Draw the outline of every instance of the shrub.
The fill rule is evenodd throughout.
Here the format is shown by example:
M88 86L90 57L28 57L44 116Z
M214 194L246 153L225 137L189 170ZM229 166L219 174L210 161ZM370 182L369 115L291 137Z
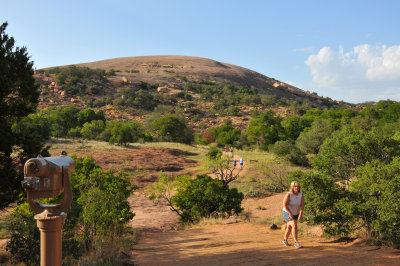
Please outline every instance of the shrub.
M68 213L68 217L66 221L65 230L72 232L78 225L82 234L75 237L81 241L87 252L97 246L107 244L102 240L106 239L110 241L122 235L124 231L124 227L128 221L132 219L134 215L130 210L129 203L127 199L134 188L130 184L124 172L119 172L115 175L112 169L104 173L100 166L96 164L93 158L85 156L81 158L72 157L75 159L76 166L75 170L72 174L71 179L74 201Z
M317 154L323 142L327 138L332 134L333 130L331 123L325 119L318 119L313 122L311 127L309 130L301 132L297 140L296 139L296 144L304 153L313 154Z
M150 198L154 200L163 198L168 202L172 210L176 212L180 217L180 222L196 222L205 217L215 216L226 217L234 214L238 214L242 211L241 204L244 195L235 188L231 189L227 186L224 186L222 182L207 175L198 175L194 180L189 176L182 176L176 177L174 181L160 172L159 181L154 184L154 187L148 187ZM176 189L176 195L172 194Z
M127 122L119 121L109 121L106 125L106 127L99 137L99 138L109 142L110 144L116 143L120 145L125 145L130 142L137 142L140 138L144 138L144 131L140 123L136 121L125 121Z
M194 144L201 145L206 145L209 143L203 139L201 134L199 133L195 133L194 136Z
M306 221L312 225L321 225L325 233L329 236L348 236L353 230L359 226L358 222L359 216L353 212L356 201L353 202L354 195L342 187L335 183L333 179L325 175L311 172L304 172L297 171L289 173L289 180L298 180L301 185L305 200L306 207L304 216Z
M222 156L222 152L217 148L215 147L211 147L209 151L206 155L210 160L217 159L218 159Z
M84 123L82 128L80 132L83 138L88 139L96 139L101 133L104 129L105 127L105 123L101 120L95 120L93 121Z
M276 155L285 159L293 163L294 164L302 166L308 166L309 164L306 155L296 146L293 143L289 141L277 141L272 147L272 152L276 154Z
M114 174L113 169L105 172L96 164L93 158L87 157L77 158L73 155L70 155L75 159L76 167L71 177L71 183L73 195L73 200L63 227L63 257L73 257L76 259L85 251L89 252L106 246L109 247L111 243L115 241L124 234L127 222L132 219L134 215L130 210L129 203L127 199L134 188L131 185L125 174L121 172ZM35 213L32 211L27 203L22 203L15 208L8 220L8 229L11 233L11 237L6 248L11 254L14 262L23 262L29 265L39 265L40 244L39 240L40 236L39 230L36 225L34 218ZM60 198L46 199L49 203L56 203Z
M12 259L14 263L19 262L23 262L29 265L39 265L40 245L40 234L39 230L36 225L34 218L35 213L32 211L27 203L23 203L25 204L18 205L9 216L7 225L8 229L11 233L10 241L7 243L6 250L10 252Z
M206 130L202 133L202 137L207 143L211 143L215 142L216 138L215 140L215 131L208 129ZM206 124L205 125L206 127Z
M171 198L172 202L181 212L181 220L184 222L191 222L198 221L201 217L220 216L229 216L232 214L239 214L242 209L241 206L241 202L243 198L243 194L239 192L235 188L231 189L227 186L224 186L222 182L205 175L198 175L196 178L185 184L183 186L177 187L177 194Z
M193 138L193 134L191 130L187 127L185 119L179 117L175 115L165 115L153 122L152 127L154 132L161 140L175 142L188 143L192 142Z
M259 145L261 149L267 150L269 145L273 144L280 139L281 135L284 135L284 130L281 124L282 119L277 116L271 109L262 114L256 116L251 119L249 125L246 130L247 135L249 140Z

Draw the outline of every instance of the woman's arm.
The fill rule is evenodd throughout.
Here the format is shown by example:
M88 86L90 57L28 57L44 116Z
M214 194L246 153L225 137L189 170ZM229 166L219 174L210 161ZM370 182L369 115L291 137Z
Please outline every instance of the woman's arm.
M304 208L305 203L304 202L304 195L302 195L300 207L300 210L298 220L300 221L302 219L302 215Z
M288 206L290 199L290 193L287 193L284 198L283 203L284 209L288 212L289 216L289 217L292 221L293 218L293 215L288 207Z

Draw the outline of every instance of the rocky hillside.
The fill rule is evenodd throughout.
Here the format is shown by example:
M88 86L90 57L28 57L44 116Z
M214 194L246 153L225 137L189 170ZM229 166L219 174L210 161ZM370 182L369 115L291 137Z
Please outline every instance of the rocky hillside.
M136 82L143 81L151 84L158 83L165 83L170 85L181 86L191 81L214 81L218 84L229 84L240 87L244 87L255 88L260 94L273 95L290 99L297 99L302 100L307 99L312 103L318 105L323 105L329 102L336 103L332 99L320 97L315 93L309 92L279 81L256 72L239 66L198 57L165 55L163 56L146 56L119 58L100 61L76 65L92 68L100 68L108 71L112 69L119 71L117 77L123 79L124 77L130 82Z
M167 105L181 107L187 119L193 124L194 128L210 126L220 123L225 117L229 116L237 126L245 127L253 110L263 111L267 108L275 108L277 112L282 105L317 107L330 107L344 104L328 98L323 98L314 93L308 92L245 68L204 58L184 56L143 56L112 59L75 65L78 69L78 73L72 66L63 66L38 70L35 76L37 80L41 85L41 93L39 109L63 105L72 104L80 108L89 107L103 109L109 118L120 118L141 120L159 105ZM82 71L83 67L100 71L91 73L89 78L87 71ZM59 71L64 69L72 69L67 75ZM224 89L227 84L235 88ZM282 112L288 112L287 108L283 108Z

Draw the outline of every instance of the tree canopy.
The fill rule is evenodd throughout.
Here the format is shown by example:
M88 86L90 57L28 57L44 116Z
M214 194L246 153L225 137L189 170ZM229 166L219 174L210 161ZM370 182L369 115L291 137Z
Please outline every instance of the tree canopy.
M21 172L18 168L23 162L12 158L13 147L18 147L22 140L12 129L13 124L17 122L22 118L35 111L37 106L39 94L38 86L33 77L33 63L28 55L26 47L14 47L15 43L14 38L7 35L5 31L8 24L6 22L0 25L0 125L1 123L0 132L2 139L0 143L0 208L15 200L22 189L20 183L22 177ZM27 149L31 150L30 154L37 156L41 149L40 145L32 150L30 149L36 145L32 140L21 146L23 152ZM22 157L17 155L18 158Z

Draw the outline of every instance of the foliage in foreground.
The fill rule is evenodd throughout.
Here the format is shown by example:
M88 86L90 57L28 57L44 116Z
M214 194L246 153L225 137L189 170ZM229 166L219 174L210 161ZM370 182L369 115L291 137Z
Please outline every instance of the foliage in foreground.
M154 187L149 187L150 199L157 200L163 199L168 202L172 210L176 212L180 217L181 222L198 222L202 217L219 216L225 217L235 214L239 214L242 209L241 202L243 198L243 194L238 192L236 188L230 188L217 179L213 179L209 176L205 175L198 175L193 179L189 176L183 176L177 177L173 180L161 173L159 181L154 184Z
M347 236L356 231L362 228L365 230L367 238L374 241L376 244L385 243L400 246L400 218L398 214L400 210L400 159L398 156L391 164L375 161L367 164L358 170L358 179L350 184L349 190L337 184L330 178L323 174L307 173L301 173L292 174L292 178L297 178L301 183L307 205L305 219L312 225L322 225L325 233L329 236Z
M95 162L93 158L87 157L77 158L73 156L76 164L76 168L72 175L71 180L73 191L73 200L71 208L67 212L68 216L63 227L63 257L69 260L77 259L84 254L107 247L111 247L118 248L120 238L127 232L126 223L133 218L134 214L130 211L130 207L127 200L133 188L123 172L114 174L112 170L105 172ZM12 255L12 259L16 262L23 262L27 264L38 264L40 246L39 241L39 232L36 226L36 222L33 218L34 214L26 202L16 207L10 217L9 230L11 233L11 238L7 245ZM49 200L55 203L62 198Z
M32 211L27 203L24 203L19 205L14 209L12 214L9 215L7 225L8 229L11 233L10 241L7 243L6 250L10 252L12 261L12 263L23 262L29 265L39 265L40 243L40 234L39 230L36 225L34 218L35 213Z
M22 179L22 174L21 169L17 166L22 165L26 156L34 155L36 157L42 148L41 144L41 139L33 138L29 140L26 137L26 132L22 135L12 131L12 126L22 118L35 111L38 101L39 93L38 86L33 77L33 63L28 55L26 47L14 47L15 41L13 37L8 36L5 32L8 24L4 23L0 25L0 129L0 134L1 138L0 149L0 209L17 199L22 190L20 183ZM37 139L40 142L36 143Z
M307 211L306 219L312 224L321 224L326 234L334 236L342 236L349 235L362 228L366 233L368 238L378 243L385 243L400 246L400 219L398 214L400 210L400 169L399 144L396 134L386 133L379 128L374 128L369 131L359 130L352 128L344 128L339 132L325 141L315 159L314 166L320 172L293 173L291 178L299 180L305 192Z

